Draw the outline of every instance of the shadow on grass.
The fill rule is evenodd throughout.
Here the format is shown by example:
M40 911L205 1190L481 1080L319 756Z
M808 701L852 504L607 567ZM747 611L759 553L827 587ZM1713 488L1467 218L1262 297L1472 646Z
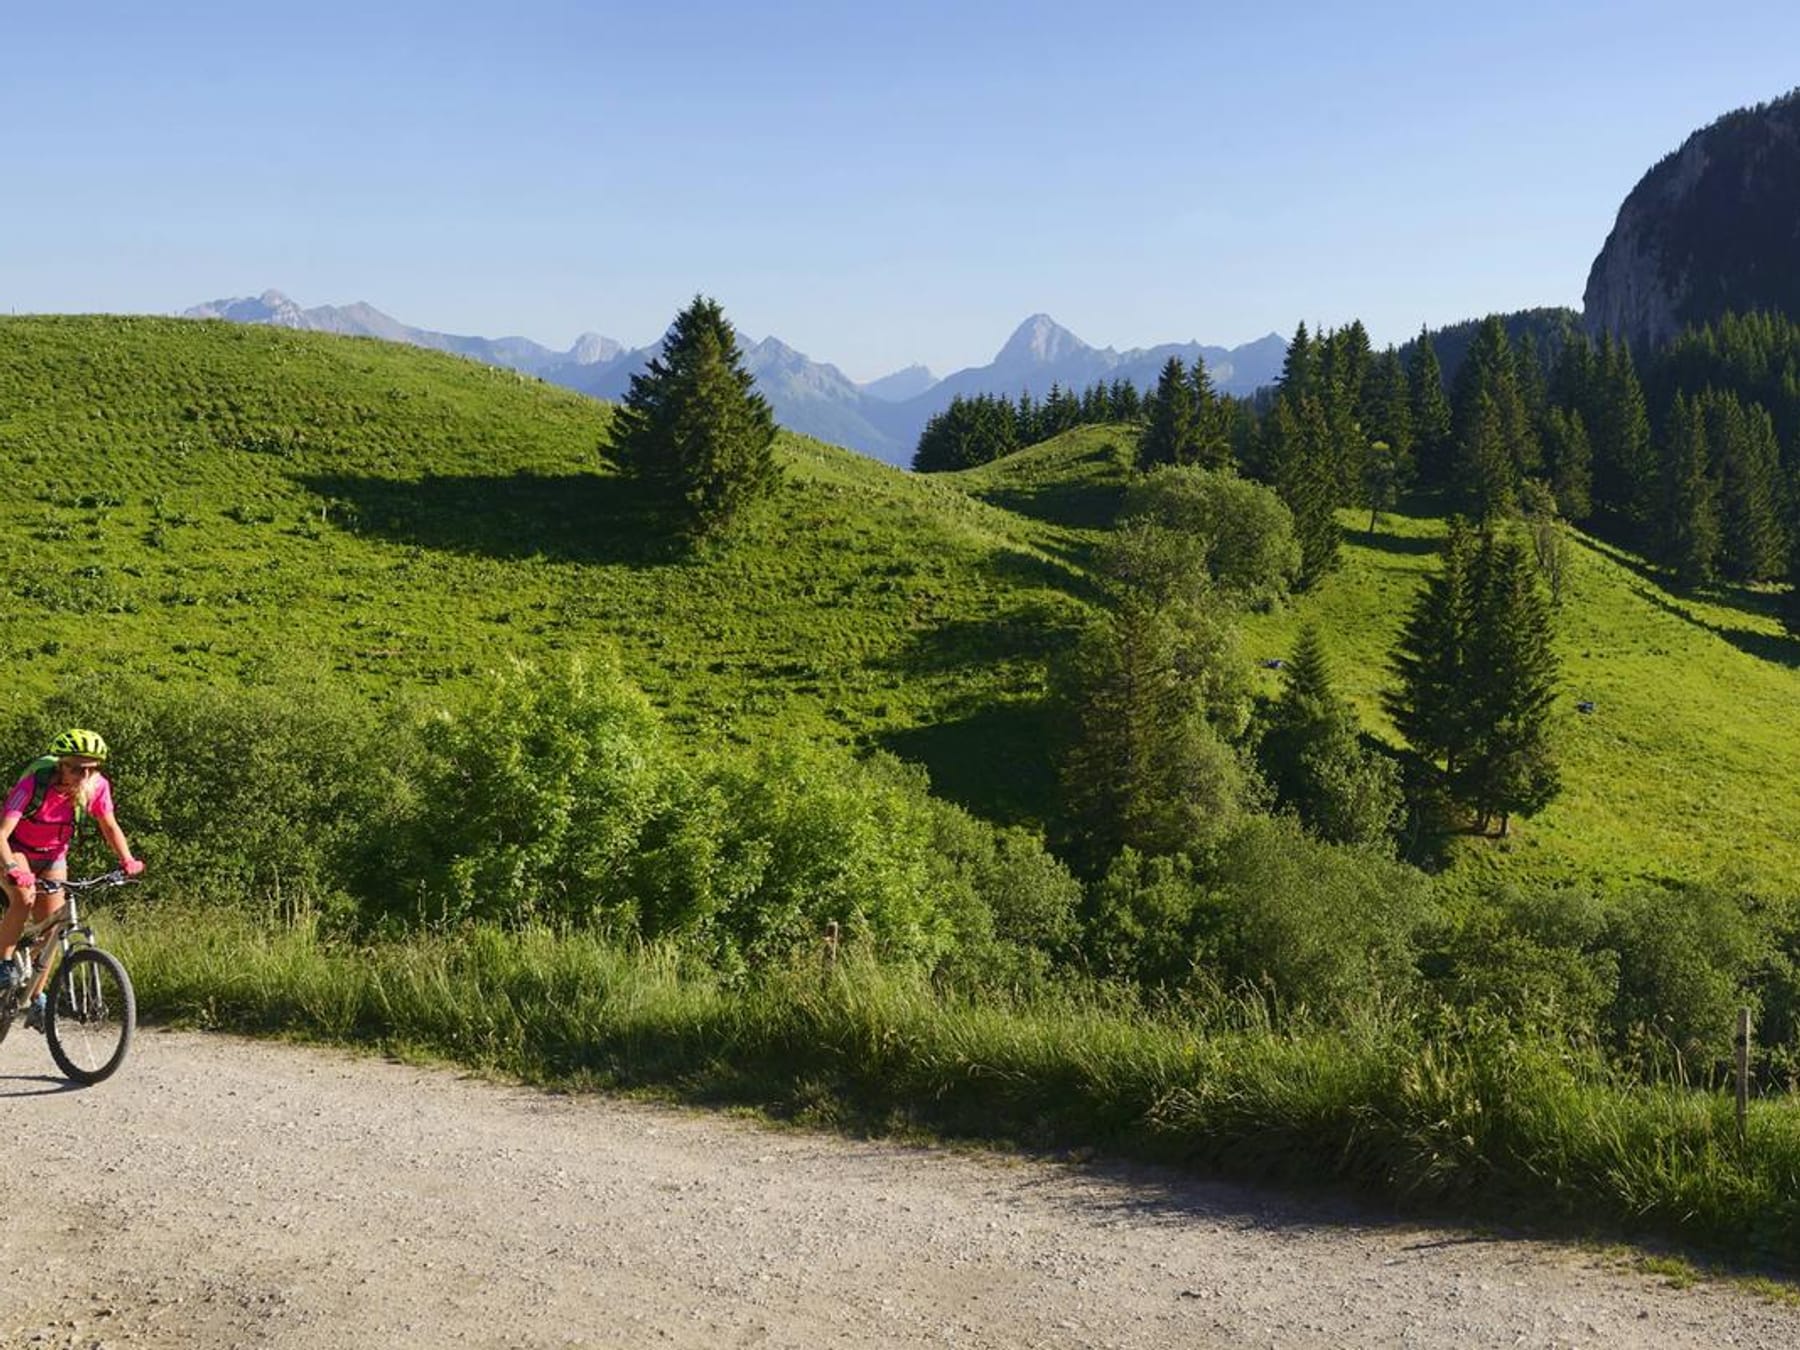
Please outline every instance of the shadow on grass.
M1361 528L1344 532L1343 541L1371 551L1401 556L1420 557L1434 556L1442 551L1445 540L1441 537L1408 536L1382 532L1378 529L1374 535Z
M1103 529L1111 526L1124 498L1124 485L1053 481L1038 485L1020 485L984 490L976 495L989 504L1029 518L1067 527L1083 529Z
M428 476L415 480L335 475L300 475L300 485L330 502L329 521L351 532L448 551L503 559L538 558L569 562L653 565L682 560L689 552L677 531L651 504L639 483L599 474L514 475Z
M1055 723L1046 703L1040 701L993 704L974 709L965 715L926 726L888 733L877 738L876 744L903 759L923 765L929 773L933 793L959 805L977 815L1000 824L1037 824L1049 817L1056 796L1053 748L1057 741Z
M1058 591L1093 604L1104 603L1104 596L1089 570L1092 562L1086 550L1075 547L1065 549L1053 547L1045 551L1048 556L1008 549L991 554L981 565L988 574L1014 588Z
M1688 609L1657 586L1641 585L1633 588L1635 592L1655 607L1725 641L1751 656L1790 668L1800 668L1800 640L1785 634L1772 634L1745 628L1712 623Z

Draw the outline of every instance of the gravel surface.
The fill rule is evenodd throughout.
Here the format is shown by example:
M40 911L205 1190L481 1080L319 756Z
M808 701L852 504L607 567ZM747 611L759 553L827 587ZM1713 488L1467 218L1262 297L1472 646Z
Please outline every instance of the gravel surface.
M78 1091L56 1078L40 1037L17 1029L0 1050L0 1126L12 1142L8 1211L0 1228L0 1347L42 1348L570 1346L1768 1346L1800 1346L1800 1311L1724 1282L1679 1288L1578 1248L1375 1221L1353 1212L1139 1168L1054 1163L810 1135L727 1117L593 1097L560 1096L367 1057L190 1033L145 1032L114 1082Z

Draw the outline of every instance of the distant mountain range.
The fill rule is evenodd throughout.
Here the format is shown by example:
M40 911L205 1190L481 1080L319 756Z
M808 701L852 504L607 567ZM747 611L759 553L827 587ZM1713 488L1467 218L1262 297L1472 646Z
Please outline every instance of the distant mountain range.
M964 369L939 380L918 364L860 386L832 365L816 362L771 336L758 341L742 335L745 363L781 423L789 429L902 465L908 464L924 423L957 395L994 394L1014 397L1027 390L1041 400L1053 384L1079 391L1099 380L1127 379L1147 390L1171 355L1189 363L1203 356L1217 389L1245 395L1277 378L1287 343L1276 333L1232 349L1189 342L1120 351L1094 348L1041 313L1024 321L988 365ZM660 349L660 342L635 349L596 333L585 333L566 351L556 351L521 337L489 338L446 334L408 326L365 303L304 308L277 290L259 296L217 300L184 310L184 318L217 319L377 338L439 350L524 372L599 398L622 399L631 379Z

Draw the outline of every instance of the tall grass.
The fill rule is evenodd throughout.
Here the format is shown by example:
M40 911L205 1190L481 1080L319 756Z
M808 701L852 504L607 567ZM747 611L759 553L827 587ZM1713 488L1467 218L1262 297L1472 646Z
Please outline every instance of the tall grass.
M1090 986L1012 1003L945 998L922 979L849 955L830 969L810 960L731 983L662 949L627 949L590 936L478 929L364 949L316 944L311 934L222 917L191 934L169 925L127 924L113 936L134 973L145 1015L158 1020L319 1039L437 1057L546 1084L641 1089L694 1101L750 1103L799 1120L858 1131L943 1133L1042 1147L1088 1145L1248 1180L1339 1184L1410 1207L1675 1239L1722 1256L1800 1270L1800 1110L1781 1100L1755 1102L1741 1141L1727 1096L1623 1084L1594 1052L1521 1035L1476 1014L1440 1014L1428 1021L1378 1007L1338 1029L1272 1026L1255 1002L1222 1001L1178 1015L1145 1013Z

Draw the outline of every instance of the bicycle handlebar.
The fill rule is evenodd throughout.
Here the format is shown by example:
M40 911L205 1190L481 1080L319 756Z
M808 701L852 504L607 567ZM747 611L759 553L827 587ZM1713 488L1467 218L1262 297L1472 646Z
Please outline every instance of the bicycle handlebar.
M89 878L56 880L47 878L38 878L38 889L52 893L59 890L82 891L104 887L114 887L130 884L137 879L126 875L122 868Z

